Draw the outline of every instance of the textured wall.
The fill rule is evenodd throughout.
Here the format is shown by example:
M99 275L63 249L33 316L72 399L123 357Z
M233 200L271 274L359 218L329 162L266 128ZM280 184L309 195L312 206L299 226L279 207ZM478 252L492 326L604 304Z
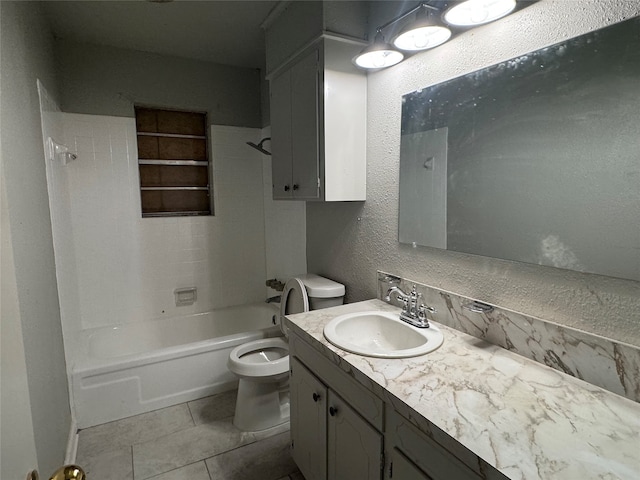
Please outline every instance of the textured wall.
M4 297L2 308L2 340L4 353L5 334L24 345L12 345L12 350L19 356L9 359L12 365L6 366L4 355L2 360L2 394L12 395L11 402L2 404L2 479L24 478L28 468L38 467L45 476L63 463L71 420L58 298L42 139L40 110L36 80L40 79L55 92L55 83L51 39L37 2L2 2L1 7L1 82L2 86L1 109L1 149L4 196L3 215L8 213L9 240L3 230L3 259L2 282L3 292L9 287L9 308L5 310ZM24 380L11 377L26 372L28 392L22 388ZM30 455L33 442L37 453L37 466ZM19 419L16 415L31 416L32 430L28 431L29 418ZM13 433L12 426L20 425L22 429ZM6 268L5 262L12 263L14 268ZM12 373L5 379L7 366ZM13 422L4 424L7 417ZM12 248L5 249L8 241Z
M134 117L134 104L202 111L207 111L209 124L251 127L261 127L260 71L256 69L242 68L117 48L65 41L56 41L56 59L61 91L60 107L65 112Z
M357 301L376 296L376 268L456 293L640 346L640 283L612 278L421 247L415 249L397 242L398 178L399 164L401 96L411 91L434 84L640 14L640 5L635 1L564 1L542 0L498 22L466 32L438 49L419 54L392 68L368 75L368 147L367 202L351 204L307 203L307 249L308 269L347 284L347 301ZM393 16L389 3L383 2L374 7L372 24L381 24Z

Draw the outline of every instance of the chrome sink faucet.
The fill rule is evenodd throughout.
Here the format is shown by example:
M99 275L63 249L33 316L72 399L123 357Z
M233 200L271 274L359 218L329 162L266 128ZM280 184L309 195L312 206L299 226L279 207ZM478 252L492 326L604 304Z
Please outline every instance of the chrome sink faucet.
M392 294L396 294L396 299L402 301L403 307L399 318L413 326L420 328L429 328L429 324L427 316L429 312L436 313L436 309L426 305L421 301L422 293L418 293L414 284L411 291L408 295L397 286L393 286L388 290L384 300L390 302Z

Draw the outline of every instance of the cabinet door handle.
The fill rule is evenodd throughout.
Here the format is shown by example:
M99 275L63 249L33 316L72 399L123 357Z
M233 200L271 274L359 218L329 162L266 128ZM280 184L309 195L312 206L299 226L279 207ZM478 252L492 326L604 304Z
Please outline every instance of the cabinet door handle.
M299 185L298 184L294 184L293 186L293 190L297 190L299 189Z
M290 190L290 186L288 185L284 185L284 191L288 191Z
M314 402L318 402L320 399L321 398L320 395L314 392L312 396Z
M336 415L338 411L336 407L331 406L329 409L329 413L332 417Z

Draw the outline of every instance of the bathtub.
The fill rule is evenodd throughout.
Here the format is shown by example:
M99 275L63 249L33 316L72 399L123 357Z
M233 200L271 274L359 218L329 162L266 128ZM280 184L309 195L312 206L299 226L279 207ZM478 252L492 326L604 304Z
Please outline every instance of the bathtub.
M94 328L83 331L71 376L72 401L77 425L81 429L230 390L237 386L237 379L227 368L227 359L231 350L236 346L249 341L281 334L276 322L279 304L256 303L220 309L209 312L178 317L157 319L113 327Z

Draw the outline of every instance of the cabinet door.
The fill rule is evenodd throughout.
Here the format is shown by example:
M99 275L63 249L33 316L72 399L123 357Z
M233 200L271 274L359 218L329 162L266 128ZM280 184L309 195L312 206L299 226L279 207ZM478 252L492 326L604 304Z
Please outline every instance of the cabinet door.
M293 194L292 183L292 150L291 84L291 71L287 71L270 81L270 102L272 165L272 193L274 199L291 199Z
M390 473L390 478L397 480L433 480L423 472L401 453L398 449L394 449L393 456L392 470Z
M329 408L327 448L329 480L353 480L360 479L373 480L381 478L382 470L382 435L357 414L351 407L333 392L329 389Z
M292 161L292 179L293 197L300 199L319 199L319 168L320 152L319 129L320 101L319 62L319 50L315 49L305 56L291 68L291 127Z
M326 450L327 446L327 432L326 428L327 416L327 388L294 357L290 357L291 375L290 383L291 407L290 421L293 458L306 480L326 480L327 476Z
M438 443L423 433L396 412L392 410L387 410L386 421L386 447L391 456L391 478L395 480L405 478L397 475L396 460L400 457L401 471L407 472L406 459L410 460L411 464L423 472L427 478L435 480L480 480L480 476ZM416 476L408 476L407 479L412 479Z

